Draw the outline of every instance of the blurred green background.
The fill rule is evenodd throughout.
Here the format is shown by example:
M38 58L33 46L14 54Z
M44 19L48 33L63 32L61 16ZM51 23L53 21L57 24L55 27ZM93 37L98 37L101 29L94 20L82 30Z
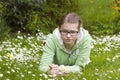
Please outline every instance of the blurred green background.
M88 30L89 30L90 34L99 36L104 35L111 35L119 33L120 29L120 15L119 11L114 8L117 6L117 5L114 0L1 0L0 3L0 40L2 40L10 37L13 36L16 32L20 31L26 34L27 33L34 34L38 32L38 30L42 31L45 34L51 33L58 25L57 25L61 16L66 13L71 12L75 12L80 15L83 20L83 27Z

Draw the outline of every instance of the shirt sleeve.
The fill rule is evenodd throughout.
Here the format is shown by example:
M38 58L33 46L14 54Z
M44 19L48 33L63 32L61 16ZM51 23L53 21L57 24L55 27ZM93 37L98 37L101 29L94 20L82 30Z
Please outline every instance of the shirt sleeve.
M49 65L53 63L53 59L55 52L55 46L52 40L51 36L47 38L45 46L43 48L43 54L42 54L39 66L39 70L42 72L46 72L50 69Z
M83 69L83 68L77 65L72 65L74 66L66 66L60 70L64 70L65 73L77 73L82 71Z

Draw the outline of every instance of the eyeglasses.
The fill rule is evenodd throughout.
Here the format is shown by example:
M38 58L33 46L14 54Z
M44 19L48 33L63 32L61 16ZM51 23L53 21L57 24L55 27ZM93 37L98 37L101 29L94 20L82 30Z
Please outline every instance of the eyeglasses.
M71 36L76 36L78 33L78 31L70 31L64 30L60 30L62 36L63 35L68 35L69 32Z

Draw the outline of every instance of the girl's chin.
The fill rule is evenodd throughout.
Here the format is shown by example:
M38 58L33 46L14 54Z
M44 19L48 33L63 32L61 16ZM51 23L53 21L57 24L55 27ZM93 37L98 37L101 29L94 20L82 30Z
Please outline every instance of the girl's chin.
M63 42L66 44L72 44L72 42Z

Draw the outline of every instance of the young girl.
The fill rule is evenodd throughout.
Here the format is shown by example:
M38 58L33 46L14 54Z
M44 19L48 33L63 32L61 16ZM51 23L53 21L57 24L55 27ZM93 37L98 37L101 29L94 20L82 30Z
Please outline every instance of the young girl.
M40 63L39 68L40 71L50 73L48 74L56 75L56 76L61 74L68 73L76 73L82 71L83 71L84 67L90 62L89 56L90 58L91 42L91 37L88 32L88 31L83 28L82 25L82 21L80 17L77 14L73 13L69 13L65 15L61 18L61 19L59 23L59 27L54 30L52 34L51 33L47 39L46 38L46 43L43 49L43 55L42 55Z

